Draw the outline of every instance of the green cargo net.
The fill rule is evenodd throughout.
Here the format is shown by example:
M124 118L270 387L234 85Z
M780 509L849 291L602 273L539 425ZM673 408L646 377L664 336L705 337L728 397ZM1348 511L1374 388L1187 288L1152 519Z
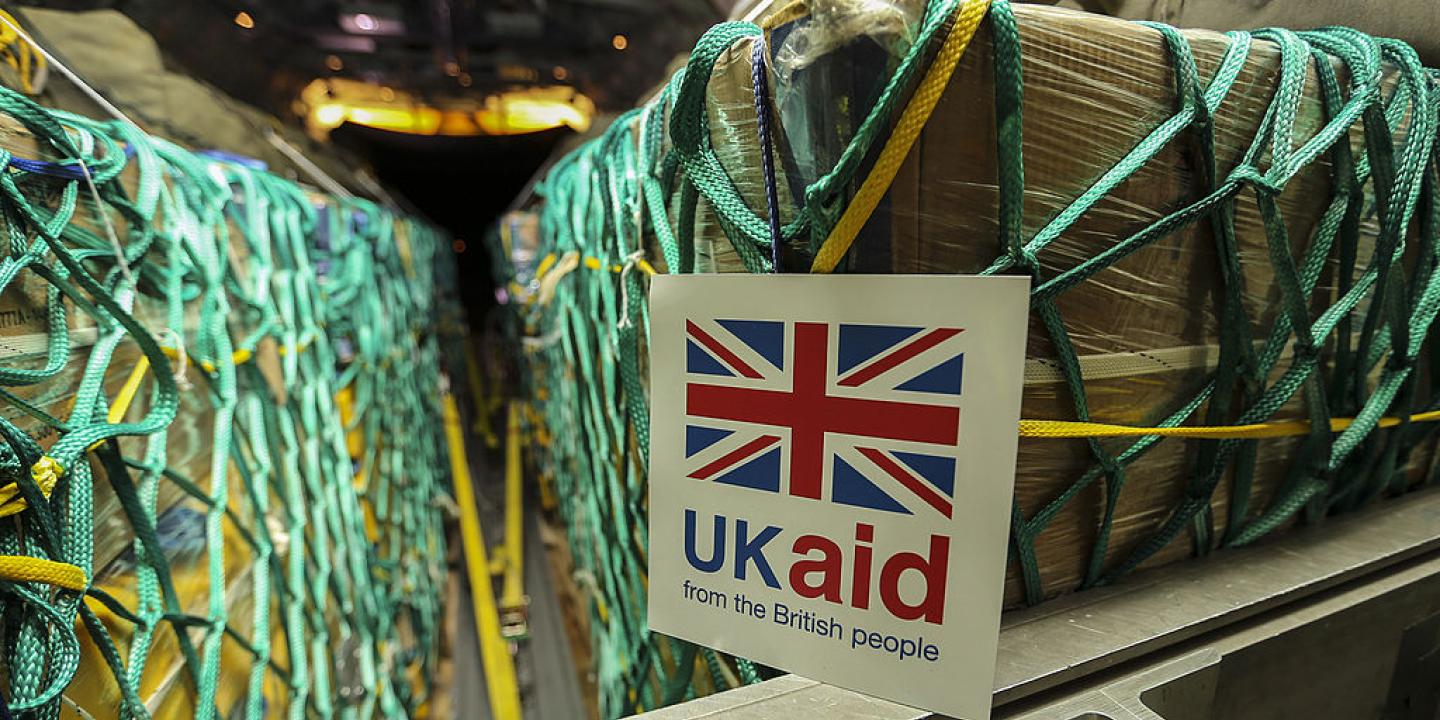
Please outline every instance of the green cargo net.
M453 318L453 271L436 230L361 199L320 196L240 159L195 154L121 122L101 122L40 107L22 95L0 88L0 112L23 125L43 160L0 155L0 200L5 242L0 278L5 358L0 377L0 551L0 631L3 635L3 706L7 717L404 717L425 713L437 662L446 549L440 511L445 462L439 436L440 314ZM23 571L36 566L64 571L43 580Z
M1029 604L1044 600L1035 539L1084 489L1100 484L1103 501L1082 588L1108 583L1133 570L1189 530L1195 554L1247 544L1298 518L1310 522L1434 480L1433 467L1417 484L1406 473L1411 453L1435 427L1408 421L1412 414L1440 408L1440 363L1425 349L1440 302L1437 250L1440 186L1435 147L1440 90L1408 46L1343 28L1232 32L1210 78L1203 78L1185 35L1153 23L1173 70L1175 112L1158 120L1117 162L1027 235L1022 230L1025 197L1020 29L1007 2L990 2L985 25L993 50L999 233L988 273L1020 273L1032 277L1032 312L1050 343L1074 409L1070 420L1090 420L1090 406L1076 350L1055 300L1111 265L1195 224L1208 225L1222 279L1214 313L1220 330L1219 358L1199 392L1163 412L1159 426L1258 424L1297 397L1310 424L1289 457L1289 472L1263 507L1250 507L1258 443L1253 439L1191 440L1182 493L1145 539L1117 558L1110 551L1111 530L1129 466L1164 440L1150 435L1118 447L1086 440L1091 469L1057 483L1055 495L1035 512L1013 509L1011 554ZM650 102L618 118L606 132L560 160L536 188L539 231L532 262L499 262L524 336L521 349L536 421L551 439L536 462L553 479L578 583L589 599L602 715L613 718L756 680L752 664L647 631L646 622L647 315L644 268L652 261L673 273L694 272L704 257L696 242L697 226L717 227L748 272L773 272L774 242L790 257L812 258L825 243L960 6L957 0L930 1L910 47L900 58L833 168L794 195L782 223L767 223L718 158L722 151L758 167L756 131L740 122L712 133L708 87L720 60L743 56L734 49L764 34L749 23L723 23L701 38L684 69ZM1041 268L1048 247L1165 147L1184 146L1201 182L1172 210L1056 273ZM1258 129L1233 168L1218 167L1214 120L1252 51L1264 42L1279 56L1272 97ZM1247 314L1234 219L1239 202L1257 204L1280 309L1268 326ZM1329 198L1302 251L1296 251L1276 198L1298 173L1328 160ZM1322 109L1317 127L1302 132L1297 121L1309 84ZM1211 499L1225 480L1231 497L1223 534L1216 531ZM1314 293L1323 272L1333 272L1338 288L1332 299ZM1331 417L1354 417L1344 430L1331 430ZM1385 415L1401 417L1398 428L1377 428ZM1372 244L1362 238L1364 226L1379 227ZM745 147L715 148L719 138Z

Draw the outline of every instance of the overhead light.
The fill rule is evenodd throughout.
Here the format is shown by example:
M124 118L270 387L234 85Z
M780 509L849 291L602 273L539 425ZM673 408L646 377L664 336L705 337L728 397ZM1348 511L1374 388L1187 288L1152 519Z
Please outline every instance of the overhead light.
M337 127L345 121L346 115L346 108L337 104L326 104L318 107L314 112L314 117L317 122L322 125L330 128Z
M552 75L556 80L563 81L567 79L569 75L567 69L563 66L555 66L552 71Z
M344 77L315 78L301 93L295 110L305 117L311 137L322 140L334 129L346 123L411 134L441 136L508 135L568 126L580 132L588 128L595 109L592 101L569 86L557 85L506 91L480 99L470 92L452 92L449 98L435 104L429 104L387 86ZM465 74L456 79L463 84L470 76Z
M588 130L595 108L589 98L564 85L546 88L538 87L508 91L487 98L485 109L476 114L480 129L491 135L520 134L567 126L580 133Z
M256 26L253 18L248 12L240 11L234 16L234 23L244 29L252 29Z
M349 33L365 35L402 35L406 31L402 20L371 13L353 13L339 16L340 27Z
M343 61L337 55L329 55L326 59L326 65L329 70L337 72L341 71L344 67Z
M628 46L628 38L622 34L617 34L612 37L612 46L617 50L624 51Z
M340 103L320 105L312 113L311 118L315 125L328 132L346 122L392 131L428 135L436 134L443 120L441 111L433 108L399 108L376 105L368 106L357 106Z

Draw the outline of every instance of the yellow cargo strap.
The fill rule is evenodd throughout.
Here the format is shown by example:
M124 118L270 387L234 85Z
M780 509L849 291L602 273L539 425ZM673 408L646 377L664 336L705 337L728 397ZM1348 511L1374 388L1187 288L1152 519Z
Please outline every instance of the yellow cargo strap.
M528 604L523 591L523 522L520 405L519 401L511 400L508 405L505 475L505 519L504 574L499 608L508 613L522 610Z
M1126 437L1154 436L1199 439L1258 439L1304 435L1310 432L1310 422L1306 420L1294 420L1231 426L1140 427L1089 422L1022 419L1019 423L1020 437L1058 439L1077 438ZM1414 423L1440 421L1440 411L1431 411L1403 417L1383 417L1376 425L1381 428L1394 427L1406 421ZM1354 418L1332 418L1329 425L1332 432L1342 432L1354 422Z
M927 122L949 82L954 70L976 31L989 6L989 0L967 0L956 9L956 17L936 58L931 64L905 109L869 173L814 258L810 272L829 273L837 266L892 183L898 171Z
M463 432L455 399L449 392L442 395L443 416L455 490L455 497L460 513L462 542L471 589L474 616L491 707L491 717L495 720L519 720L521 716L519 694L514 665L507 642L502 636L482 533L465 448Z

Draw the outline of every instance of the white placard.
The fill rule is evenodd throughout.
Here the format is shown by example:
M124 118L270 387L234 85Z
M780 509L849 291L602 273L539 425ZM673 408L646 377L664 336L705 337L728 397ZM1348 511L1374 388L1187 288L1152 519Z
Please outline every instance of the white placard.
M989 717L1009 527L1027 327L1029 278L956 276L667 275L654 277L651 292L651 401L649 624L652 629L824 682L966 720Z

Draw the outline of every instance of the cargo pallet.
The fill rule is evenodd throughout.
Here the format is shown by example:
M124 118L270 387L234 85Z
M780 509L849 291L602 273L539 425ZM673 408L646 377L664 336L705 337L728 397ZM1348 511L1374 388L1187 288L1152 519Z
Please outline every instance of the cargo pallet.
M1069 595L1035 608L1007 613L1002 622L992 716L997 720L1159 720L1338 719L1433 720L1440 717L1440 489L1382 503L1366 512L1300 530L1252 548L1219 552L1204 560L1143 573L1110 587ZM647 720L826 718L830 720L920 720L939 716L795 676L783 677L644 714Z

